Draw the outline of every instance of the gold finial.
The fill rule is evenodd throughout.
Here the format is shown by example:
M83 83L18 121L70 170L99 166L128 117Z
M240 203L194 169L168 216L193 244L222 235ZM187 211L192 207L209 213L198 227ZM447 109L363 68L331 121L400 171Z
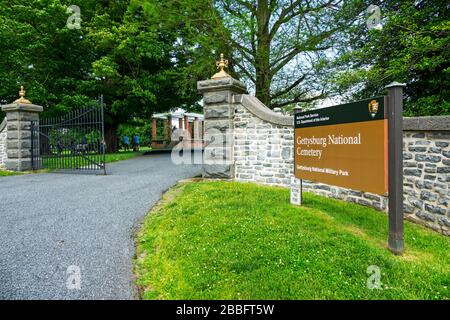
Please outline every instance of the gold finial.
M14 103L29 104L31 104L31 102L25 98L25 95L26 91L25 91L23 86L21 86L21 91L20 89L19 94L20 98L14 101Z
M224 59L224 55L222 52L220 55L220 61L217 61L216 64L217 68L221 70L220 71L212 76L212 79L224 78L225 77L230 77L230 75L226 72L225 72L224 68L228 68L229 62L228 60Z

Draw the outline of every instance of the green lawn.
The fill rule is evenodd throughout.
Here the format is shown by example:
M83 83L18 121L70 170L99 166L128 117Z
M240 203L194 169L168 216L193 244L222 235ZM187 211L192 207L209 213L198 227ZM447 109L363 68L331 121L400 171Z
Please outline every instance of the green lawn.
M437 234L418 225L406 222L405 227L406 250L404 256L395 256L386 249L387 231L387 216L372 209L305 193L303 207L296 207L289 204L289 189L230 182L193 182L179 185L164 196L162 202L146 218L136 239L137 249L135 267L137 282L145 299L449 299L450 271L450 238ZM367 268L372 265L378 266L381 271L381 289L367 289L368 276Z
M46 172L46 170L54 170L68 168L73 168L76 161L79 167L85 167L91 164L89 161L85 160L78 156L73 158L69 153L67 156L62 158L60 157L55 158L47 157L42 159L45 169L36 171L18 172L4 170L0 169L0 176L8 176L24 174L29 173L33 173ZM135 157L142 156L146 152L152 149L148 147L141 147L139 151L135 152L131 151L126 151L122 150L116 153L106 154L105 157L105 162L108 163L130 159ZM97 156L87 156L92 160L96 161L100 161L100 156L96 155Z
M18 172L10 171L9 171L1 169L0 170L0 177L5 176L19 175L23 173Z
M65 156L61 157L60 156L54 157L47 156L42 159L45 168L51 170L55 170L59 169L79 167L81 168L86 167L93 166L97 163L101 163L101 155L86 155L86 158L90 159L91 161L85 159L79 156L72 156L69 152ZM141 147L139 151L126 151L122 150L116 153L111 153L105 154L105 163L108 163L125 160L137 157L142 155L148 151L152 149L148 147Z
M107 154L105 155L105 159L106 163L109 163L117 161L125 160L143 155L146 152L151 150L151 148L147 147L141 147L139 151L138 152L128 151L123 151L123 150L117 153Z

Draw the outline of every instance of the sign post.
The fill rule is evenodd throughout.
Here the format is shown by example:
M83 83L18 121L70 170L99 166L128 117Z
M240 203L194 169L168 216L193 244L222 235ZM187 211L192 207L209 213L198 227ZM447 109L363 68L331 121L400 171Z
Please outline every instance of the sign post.
M388 129L389 145L388 149L389 161L388 171L389 177L389 196L388 200L389 214L389 233L388 244L389 250L396 254L402 254L404 250L404 236L403 213L403 88L405 84L394 82L385 87L388 89Z

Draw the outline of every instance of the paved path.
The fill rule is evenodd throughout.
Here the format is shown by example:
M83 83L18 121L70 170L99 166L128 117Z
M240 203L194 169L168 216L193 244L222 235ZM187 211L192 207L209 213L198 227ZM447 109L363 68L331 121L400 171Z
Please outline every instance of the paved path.
M132 279L132 261L134 253L133 232L144 216L165 190L181 179L191 177L200 173L200 166L174 166L166 153L142 157L107 165L109 176L69 174L40 174L6 177L0 177L0 299L133 299L138 297ZM67 268L72 265L81 268L81 290L74 289L68 290L66 284L68 277Z

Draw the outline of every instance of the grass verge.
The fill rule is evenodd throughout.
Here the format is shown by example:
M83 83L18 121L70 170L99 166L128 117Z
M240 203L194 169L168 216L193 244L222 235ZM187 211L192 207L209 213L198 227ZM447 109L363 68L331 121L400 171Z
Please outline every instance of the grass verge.
M24 173L20 172L10 171L6 170L0 169L0 177L5 176L7 176L20 175Z
M387 231L387 216L370 208L305 193L303 207L295 207L289 204L289 189L231 182L205 182L180 184L164 195L162 202L146 217L136 238L137 247L135 265L136 280L144 299L449 299L450 259L449 255L450 239L414 224L405 221L405 235L406 251L403 256L395 256L386 249ZM371 266L377 266L381 272L381 289L368 289L368 282L373 283L367 269Z
M57 157L53 159L49 157L43 158L44 165L46 169L39 170L33 171L19 172L4 170L0 169L0 177L4 176L23 175L21 174L39 173L48 172L52 170L55 170L67 168L72 168L77 166L84 167L91 164L87 161L82 159L78 156L76 157L68 156L61 158L62 157ZM122 151L105 155L105 163L110 163L129 159L141 156L148 151L152 149L147 147L143 147L138 151ZM92 160L99 160L99 156L92 156Z
M95 163L101 163L101 155L86 155L87 160L79 155L73 156L68 153L68 154L61 157L59 155L54 157L50 156L47 156L42 159L44 167L50 170L66 169L75 168L86 168L90 167L95 166ZM138 151L124 151L124 150L114 153L105 154L105 163L110 163L129 159L141 156L148 151L152 149L147 147L143 147Z
M121 151L116 153L108 154L105 155L105 162L108 163L125 160L141 156L146 152L151 150L151 148L146 147L142 147L141 146L140 151L133 152L135 151Z

